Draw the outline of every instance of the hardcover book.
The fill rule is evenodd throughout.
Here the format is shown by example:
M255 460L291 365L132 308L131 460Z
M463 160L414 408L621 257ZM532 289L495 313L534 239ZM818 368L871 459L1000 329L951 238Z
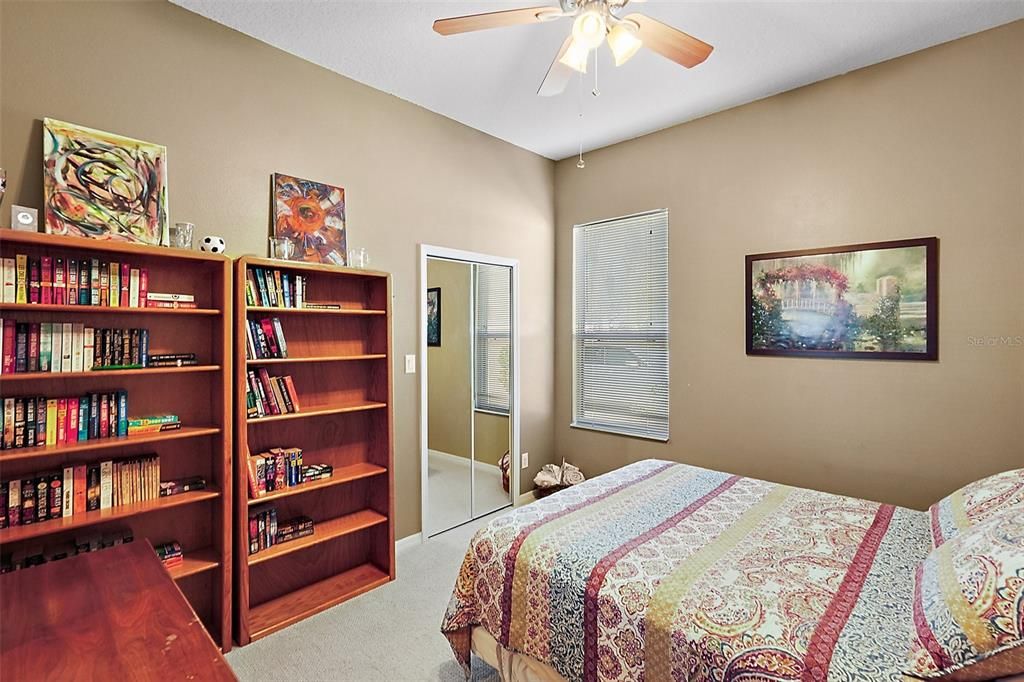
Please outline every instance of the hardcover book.
M41 280L40 303L45 304L53 304L53 270L53 261L51 256L43 256L41 259Z
M36 485L36 480L31 478L26 478L21 480L20 490L21 508L21 525L28 525L36 522L37 518L36 501L37 490Z
M59 373L62 371L63 343L63 327L62 323L54 322L51 329L51 340L50 369L52 373Z
M23 304L28 302L27 294L28 274L28 269L27 256L23 254L17 254L15 258L16 262L15 299L15 303Z
M127 263L122 263L119 282L120 284L119 305L122 307L130 307L130 265Z
M8 318L3 320L3 346L2 367L0 371L5 374L12 373L16 370L16 321Z
M2 258L3 272L3 303L16 303L16 263L15 258Z
M66 517L72 516L74 512L74 467L70 465L66 465L63 470L62 505L61 512L61 516Z
M63 472L59 473L53 473L46 477L48 485L49 518L61 518L62 514L63 498L62 483L63 485Z
M28 338L28 356L27 371L31 372L35 372L39 371L40 337L40 323L36 322L29 323Z
M86 512L87 487L86 468L86 464L74 464L73 469L73 514Z
M53 285L53 303L56 305L64 305L66 302L66 291L65 268L64 259L57 256L54 260Z
M108 509L112 507L113 501L113 462L109 460L100 463L100 476L99 509Z
M73 323L69 322L62 323L61 358L61 372L72 372L73 363Z
M79 276L78 285L79 289L78 302L81 305L91 305L90 276L89 260L83 258L79 263Z
M101 291L100 264L98 259L92 258L90 265L90 305L97 306L101 305L101 299L100 301Z
M94 511L100 509L101 485L101 468L99 464L88 464L86 471L87 478L86 489L86 507L87 511Z
M21 496L21 480L13 480L8 483L7 510L7 515L9 526L15 526L20 525L22 505Z
M77 260L70 258L67 262L67 299L66 303L69 305L77 305L79 301L78 287L79 269Z
M120 307L120 264L112 261L109 265L109 275L108 279L109 295L109 303L110 307Z
M31 258L29 261L29 303L40 303L41 291L41 273L40 262L38 258Z
M47 322L40 323L39 371L46 372L51 372L52 335L52 331L53 323Z

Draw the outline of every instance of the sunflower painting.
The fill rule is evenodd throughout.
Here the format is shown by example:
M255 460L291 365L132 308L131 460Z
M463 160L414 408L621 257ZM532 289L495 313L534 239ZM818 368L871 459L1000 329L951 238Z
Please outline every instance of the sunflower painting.
M296 242L298 260L334 265L345 265L347 261L345 210L345 194L343 188L282 174L274 173L273 178L274 216L274 236L278 238L289 238Z

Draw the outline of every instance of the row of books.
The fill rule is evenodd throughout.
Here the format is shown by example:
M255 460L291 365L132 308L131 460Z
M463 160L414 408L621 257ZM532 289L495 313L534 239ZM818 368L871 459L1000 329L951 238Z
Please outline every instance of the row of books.
M184 478L168 480L160 482L159 497L167 497L193 491L200 491L206 489L206 479L200 476L193 476Z
M152 308L169 308L194 309L198 307L193 294L176 293L150 292L146 306Z
M0 338L1 370L4 374L28 372L81 372L95 369L140 368L149 366L149 331L141 328L95 328L72 322L18 322L10 318L2 320L2 334Z
M246 359L283 358L288 357L287 347L280 319L275 317L258 320L247 319L246 334Z
M75 537L74 541L61 542L56 544L28 543L19 543L16 550L11 555L0 560L0 573L6 573L17 570L21 570L74 556L133 542L134 536L130 529L105 530L101 531L94 531Z
M303 308L305 293L305 277L277 269L272 269L257 267L249 267L246 273L246 304L252 306L295 308Z
M44 256L37 258L18 253L14 258L3 258L3 302L22 304L86 305L112 307L148 307L148 269L132 267L129 263L103 262L96 258L80 259Z
M128 394L125 390L106 393L90 393L82 396L54 398L40 397L12 397L3 399L3 436L2 445L4 449L63 445L101 438L125 436L129 435Z
M160 469L159 456L154 453L129 458L91 463L68 464L60 471L35 475L0 483L0 528L26 525L88 512L157 499L160 495Z
M266 452L247 457L247 470L250 498L255 499L264 496L268 493L316 480L330 478L333 474L333 466L326 464L314 464L304 465L301 448L273 448Z
M247 418L260 418L265 416L299 412L300 407L296 390L291 376L270 376L265 367L253 370L248 370L247 401Z
M154 547L155 552L165 568L171 568L183 564L183 552L180 543L175 540L169 542L159 544Z
M127 435L131 436L150 433L154 433L181 429L181 423L178 415L172 414L164 414L139 417L128 418Z
M313 534L314 530L314 521L308 516L299 516L282 522L278 521L276 508L269 506L250 510L248 518L249 534L249 555L255 554L270 547Z

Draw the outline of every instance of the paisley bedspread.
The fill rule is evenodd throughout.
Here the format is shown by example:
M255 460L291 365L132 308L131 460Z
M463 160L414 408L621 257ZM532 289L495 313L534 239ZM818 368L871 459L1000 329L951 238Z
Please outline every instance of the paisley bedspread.
M497 518L474 535L441 627L458 658L468 670L471 628L482 625L502 646L545 662L570 681L590 680L801 681L883 682L900 680L907 658L913 620L912 605L915 567L930 551L930 527L927 513L656 460L646 460L598 477Z

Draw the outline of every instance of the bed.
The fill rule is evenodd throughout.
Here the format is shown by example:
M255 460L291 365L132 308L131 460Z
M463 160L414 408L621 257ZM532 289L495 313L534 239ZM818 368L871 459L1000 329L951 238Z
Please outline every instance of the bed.
M935 549L966 526L1013 504L1024 510L1024 469L967 495L950 498L926 512L766 482L672 462L645 459L496 518L472 539L441 628L468 674L471 650L498 669L504 680L577 680L812 681L880 682L901 680L916 645L923 679L951 660L957 667L953 679L978 679L978 671L992 676L1024 671L1024 647L1018 647L1024 616L1024 567L1014 592L992 597L1002 628L983 655L1000 654L968 675L956 660L971 644L928 624L943 600L931 598L921 581L935 578L940 593L948 562L968 563L956 547ZM1001 537L1019 516L999 520ZM1006 551L1024 554L1024 541Z

